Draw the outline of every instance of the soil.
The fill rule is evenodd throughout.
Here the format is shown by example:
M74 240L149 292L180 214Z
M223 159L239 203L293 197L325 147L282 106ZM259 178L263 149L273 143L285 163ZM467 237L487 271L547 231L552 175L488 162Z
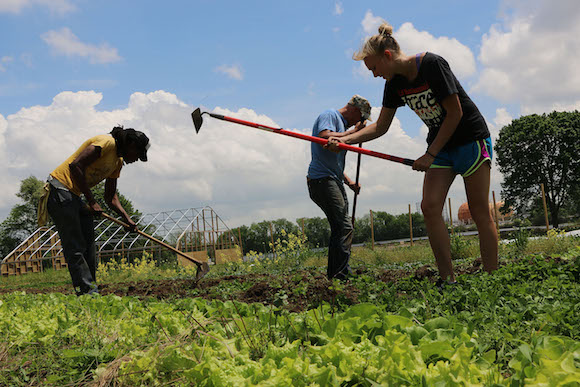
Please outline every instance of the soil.
M285 276L264 274L260 275L234 275L217 278L203 278L199 281L186 279L168 280L148 280L136 282L113 283L99 284L99 294L104 295L114 294L120 296L152 297L163 300L196 296L210 300L215 299L226 301L232 298L238 301L249 303L259 302L268 305L279 306L294 312L306 310L313 306L317 306L321 301L332 302L339 293L342 300L353 304L357 303L359 290L348 281L343 282L339 290L333 288L332 284L323 274L306 271L301 271ZM427 279L434 282L437 278L437 271L431 265L425 265L415 270L401 269L370 272L366 267L362 266L355 269L355 275L373 275L376 281L387 282L396 282L403 278L413 277L419 280ZM18 291L25 291L29 293L49 293L58 292L68 294L73 294L72 286L59 286L36 288L27 286L18 289L12 288L8 289L0 288L0 294ZM472 274L481 270L481 260L475 260L470 266L454 268L456 274ZM221 288L241 290L234 291L230 290L225 295Z

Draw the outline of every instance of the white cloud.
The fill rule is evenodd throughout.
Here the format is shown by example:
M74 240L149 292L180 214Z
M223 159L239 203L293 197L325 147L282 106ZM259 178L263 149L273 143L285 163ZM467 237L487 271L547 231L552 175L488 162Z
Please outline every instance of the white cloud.
M103 94L91 91L65 92L56 95L50 105L27 107L5 118L0 115L0 177L4 187L0 194L0 219L4 218L18 200L15 195L21 180L31 175L43 179L85 140L92 136L108 132L117 124L142 130L151 138L148 163L138 163L124 167L118 187L141 211L148 212L210 205L232 226L263 220L284 217L292 221L301 216L325 216L308 197L305 178L310 158L310 144L304 141L253 129L204 116L204 123L199 133L195 133L190 116L193 107L182 102L176 95L162 91L132 94L126 107L115 110L96 110ZM408 203L420 202L423 175L400 164L365 156L362 160L361 179L363 190L359 199L359 214L363 215L369 208L397 213L405 213ZM388 134L372 142L365 144L365 148L403 157L416 158L424 152L424 138L411 138L404 131L399 121L395 119ZM270 118L249 109L231 110L217 106L213 112L276 127L280 126ZM347 157L347 173L355 176L356 156L350 153ZM380 108L372 108L372 119L377 120ZM311 128L296 130L310 135Z
M505 126L509 125L512 122L513 118L509 112L504 108L496 108L496 114L492 122L488 122L488 126L491 136L493 142L495 143L499 135L500 130Z
M442 56L448 61L454 74L459 78L470 76L476 72L475 57L470 49L455 38L451 38L443 36L436 37L426 31L420 31L415 28L412 23L406 22L393 34L397 40L403 52L411 55L419 52L428 51Z
M371 10L367 10L364 18L361 23L364 31L367 35L373 35L378 33L378 27L385 21L380 17L374 16Z
M334 11L334 15L342 15L344 11L344 9L341 1L336 1L335 4Z
M499 133L503 127L508 125L512 122L513 118L506 108L501 107L496 109L495 116L492 121L487 123L492 141L492 150L495 145L499 135ZM495 191L496 195L496 200L500 200L501 187L501 183L503 180L503 175L499 171L497 164L497 155L493 154L492 159L492 164L490 186L490 201L491 199L491 191Z
M0 157L4 157L6 154L4 147L5 147L5 140L4 136L7 128L7 122L3 115L1 113L0 115ZM3 162L6 160L2 160ZM1 164L4 165L4 164L5 163Z
M548 112L552 110L580 108L580 74L577 70L580 66L580 40L576 37L580 36L580 7L577 0L562 0L554 2L546 0L530 2L510 2L503 5L511 7L510 16L505 18L502 24L493 25L483 37L479 57L483 69L474 90L485 93L502 102L519 102L523 114Z
M214 69L215 72L226 74L229 78L237 80L243 80L243 73L241 67L238 65L232 65L230 66L226 65L222 65Z
M38 6L48 8L52 12L59 14L65 14L76 10L76 7L71 0L0 0L0 13L11 13L18 14L26 8Z
M368 69L365 65L363 61L359 61L354 65L352 70L355 77L356 78L360 78L365 80L369 80L373 78L373 74Z
M65 27L58 31L52 30L45 33L40 37L53 49L54 53L64 55L68 57L77 57L88 58L91 63L97 64L112 63L120 61L121 59L116 48L110 47L107 43L103 43L99 46L92 44L83 42L68 28Z
M474 32L480 32L481 28L479 25L476 25L474 28Z
M442 56L448 61L454 74L459 78L470 76L476 72L475 57L470 49L455 38L451 38L443 36L437 37L426 31L420 31L415 28L412 23L407 22L401 25L399 29L393 32L393 35L399 44L403 52L409 55L421 52L428 51ZM383 22L383 18L374 16L372 11L368 10L361 24L364 30L367 35L374 35L378 33L378 28Z

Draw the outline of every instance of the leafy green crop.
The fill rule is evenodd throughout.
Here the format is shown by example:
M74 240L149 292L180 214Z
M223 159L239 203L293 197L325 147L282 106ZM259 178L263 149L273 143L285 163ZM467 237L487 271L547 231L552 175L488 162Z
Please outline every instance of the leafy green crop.
M387 313L384 308L370 304L359 304L333 316L330 305L297 314L258 304L246 304L185 298L171 304L111 296L92 298L51 294L38 296L16 294L1 297L0 306L0 332L15 352L30 346L52 358L37 361L47 374L44 381L56 383L76 382L109 377L124 385L156 385L166 383L186 385L249 385L253 384L286 385L431 385L508 383L498 370L495 350L482 350L476 330L443 317L436 317L421 324L408 317ZM579 380L580 343L570 338L537 334L531 343L522 343L509 364L514 371L511 381L541 382L553 376L565 381ZM18 357L2 368L2 384L25 384L30 375L15 372L27 359Z
M196 298L175 299L170 302L129 297L105 296L97 297L56 294L32 295L19 292L0 296L0 385L87 385L91 383L126 385L315 385L373 386L380 385L509 385L580 385L580 248L576 247L560 257L528 256L505 265L492 275L482 274L460 275L456 286L438 290L429 280L410 277L394 282L381 282L366 274L355 277L349 284L335 282L332 286L338 297L331 303L321 303L306 312L292 313L282 307L290 295L306 293L299 282L285 294L281 289L275 298L280 307ZM340 294L357 289L357 305Z

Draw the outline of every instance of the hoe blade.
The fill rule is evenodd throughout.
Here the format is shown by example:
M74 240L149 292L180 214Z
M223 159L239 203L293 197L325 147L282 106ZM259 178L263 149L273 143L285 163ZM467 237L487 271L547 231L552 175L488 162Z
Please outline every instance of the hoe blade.
M196 108L191 114L192 119L196 130L196 133L198 133L201 127L203 122L202 115L200 108Z
M199 266L198 266L196 274L196 281L198 281L206 275L210 270L209 264L206 262L201 262L203 263Z

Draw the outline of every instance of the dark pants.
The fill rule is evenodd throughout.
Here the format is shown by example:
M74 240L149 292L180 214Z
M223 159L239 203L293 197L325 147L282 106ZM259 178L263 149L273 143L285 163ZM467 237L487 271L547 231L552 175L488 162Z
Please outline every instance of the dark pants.
M78 294L93 293L97 290L96 283L96 253L93 217L79 196L67 191L51 187L47 205L47 209L57 229L73 285Z
M323 178L319 179L308 179L308 186L310 197L324 212L330 224L331 232L328 251L328 263L327 274L330 279L334 278L345 279L351 272L349 264L350 255L353 233L352 219L349 215L348 200L343 184L332 178Z

